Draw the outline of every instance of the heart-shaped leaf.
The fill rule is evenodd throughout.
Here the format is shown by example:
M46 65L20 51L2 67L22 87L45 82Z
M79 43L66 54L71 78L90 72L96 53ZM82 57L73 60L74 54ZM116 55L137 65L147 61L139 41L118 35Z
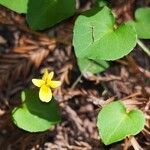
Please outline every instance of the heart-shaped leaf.
M26 13L27 11L27 6L28 0L0 0L0 4L16 12L21 13Z
M134 21L130 21L129 23L135 26L137 33L139 38L144 39L150 39L150 8L140 8L136 10L135 15L135 19Z
M84 58L86 57L95 60L95 59L108 60L114 60L122 57L126 55L132 51L136 44L137 39L137 35L135 29L131 25L127 24L123 24L117 28L113 27L115 26L115 19L110 9L106 7L102 8L104 9L99 8L95 8L86 12L78 17L75 23L74 30L73 42L75 49L76 56L80 58Z
M81 72L84 73L92 73L94 74L102 72L106 70L109 66L108 62L107 62L103 60L92 60L85 58L77 58L78 64Z
M47 130L59 122L60 122L60 117L59 113L58 108L54 99L53 99L48 103L44 103L39 100L38 92L37 92L33 90L25 90L22 94L22 98L23 104L19 107L14 108L13 112L12 110L12 115L14 123L20 128L30 132L41 132Z
M97 122L97 128L98 126L100 136L105 145L108 145L121 140L128 136L137 134L144 128L145 120L144 115L140 110L136 109L132 110L129 112L127 111L125 107L120 100L109 104L102 108L102 109L98 115Z
M75 0L37 0L29 0L28 10L27 15L27 21L32 28L37 30L41 30L46 28L51 27L56 24L65 19L73 15L75 11Z

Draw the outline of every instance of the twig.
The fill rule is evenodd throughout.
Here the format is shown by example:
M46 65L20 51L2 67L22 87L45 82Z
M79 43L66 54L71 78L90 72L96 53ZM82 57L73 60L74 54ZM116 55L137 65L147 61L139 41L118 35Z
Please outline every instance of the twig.
M150 51L148 47L146 47L146 46L142 41L138 39L137 42L137 43L148 56L150 57Z
M50 37L46 34L39 32L35 32L37 31L32 30L26 26L25 25L21 25L17 23L14 25L16 26L21 30L23 31L31 34L39 37L43 37L51 40L55 43L62 43L66 45L70 45L70 43L66 41L61 38Z
M132 145L135 150L143 150L143 148L141 148L141 147L137 141L134 137L131 137L130 141Z
M143 74L140 70L138 66L135 61L131 55L127 56L128 63L130 67L131 67L133 71L136 75L139 80L139 82L142 86L142 90L143 96L144 94L147 98L148 96L148 94L146 90L145 91L145 86L143 81L141 77L142 74L143 76Z
M132 94L123 98L122 99L122 100L126 100L131 98L136 97L141 95L141 92L135 92L137 93L132 93Z
M128 138L126 138L124 142L124 145L123 150L128 150L129 146L130 146L130 142Z
M80 132L83 133L85 132L85 128L83 126L83 122L81 118L80 120L80 118L74 110L69 106L64 106L64 108L68 115L69 119L73 121Z

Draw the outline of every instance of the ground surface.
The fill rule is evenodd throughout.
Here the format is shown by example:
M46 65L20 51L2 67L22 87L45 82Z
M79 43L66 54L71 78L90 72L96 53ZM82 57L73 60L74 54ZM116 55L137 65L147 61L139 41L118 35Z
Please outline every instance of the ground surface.
M51 29L38 33L30 30L27 27L24 16L18 15L4 8L0 7L0 149L13 149L18 150L27 149L82 150L110 150L133 149L133 148L128 139L124 141L108 146L105 146L100 142L96 125L96 116L101 108L101 106L116 99L122 99L126 105L139 107L145 114L147 118L145 129L140 134L135 137L139 145L145 150L150 149L150 98L150 60L144 52L137 46L129 56L117 61L111 62L110 61L111 67L101 74L93 75L82 77L80 82L74 86L74 84L80 75L80 72L76 62L73 47L71 46L72 34L72 30L75 18L71 18ZM11 110L16 106L19 105L19 97L20 91L27 87L33 86L31 80L33 77L40 76L44 68L48 68L50 70L54 70L56 74L56 78L62 81L62 86L54 92L58 103L60 107L62 122L49 131L43 133L31 134L21 130L14 126L11 120L10 115ZM150 2L140 0L135 3L137 5L131 5L131 1L126 7L128 9L123 9L124 7L117 6L113 8L118 14L118 22L128 19L125 15L121 17L120 13L132 13L130 7L149 6ZM83 10L89 8L91 4L91 1L82 1L82 6L79 5ZM149 48L150 44L149 41L144 41Z

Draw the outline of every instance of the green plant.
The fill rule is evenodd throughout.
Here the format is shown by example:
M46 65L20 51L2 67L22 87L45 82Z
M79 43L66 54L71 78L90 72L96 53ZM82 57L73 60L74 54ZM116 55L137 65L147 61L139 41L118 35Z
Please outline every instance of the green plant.
M27 6L28 0L10 0L12 1L8 0L0 0L0 4L16 12L21 13L26 13L27 11Z
M120 25L116 24L116 19L111 9L106 6L108 2L104 0L96 0L96 6L89 10L80 14L77 18L75 22L73 38L73 45L75 49L76 58L77 58L78 65L82 73L81 75L85 72L89 72L95 74L103 71L109 67L108 61L119 59L129 54L134 48L138 44L150 57L150 52L149 50L140 39L150 39L150 34L149 30L150 22L150 8L140 8L136 10L134 20L127 22L125 22ZM126 136L135 135L143 129L145 121L143 113L137 109L132 110L128 112L123 104L119 101L108 104L102 109L99 114L97 120L97 124L101 138L106 145L119 141L125 138ZM1 0L0 3L1 4L17 12L26 14L28 23L31 28L37 30L41 30L46 28L51 27L63 20L71 16L75 13L75 0L39 0L37 3L37 0L13 0L13 2L6 0ZM58 123L60 119L56 105L54 100L53 100L46 104L41 102L38 97L38 93L33 90L27 90L24 94L23 102L21 106L14 109L12 114L15 124L19 127L31 132L37 132L46 130L52 126L53 124ZM52 119L48 114L54 115ZM28 122L33 122L29 125Z
M40 88L40 90L38 93L36 90L30 89L26 89L26 90L22 92L21 97L22 102L21 106L14 108L12 112L12 115L14 123L20 128L30 132L39 132L47 130L53 126L54 125L60 122L60 116L57 105L55 101L54 97L52 97L52 90L50 89L60 86L61 81L56 81L52 80L53 76L54 76L54 72L52 72L48 73L48 71L46 68L43 76L42 79L32 79L33 84Z
M150 8L146 7L147 8L138 8L135 13L135 20L130 21L129 23L133 25L135 28L137 32L138 38L143 39L149 39L150 37L149 26L150 20L150 16L149 18L150 14Z
M75 0L38 0L38 3L37 0L0 0L0 4L16 12L26 14L27 17L27 21L31 28L37 30L41 30L50 27L71 16L75 13ZM58 10L60 11L57 11Z
M142 130L143 130L145 122L144 116L142 112L140 110L136 109L131 110L127 110L121 101L115 101L103 107L99 114L98 115L97 122L97 126L99 130L99 135L100 133L101 138L106 145L108 145L121 140L132 135L136 135L137 134Z
M62 0L38 0L38 2L37 4L37 0L29 0L27 15L27 21L29 24L33 29L43 29L49 27L50 27L69 17L73 15L75 11L75 0L68 0L70 1ZM55 11L58 10L60 11Z
M13 122L20 128L27 131L32 132L41 132L47 130L52 127L56 124L60 122L60 116L57 104L56 103L54 97L49 103L45 103L40 100L38 95L38 91L36 91L32 89L26 89L26 90L22 92L21 97L22 103L20 106L13 109L12 114Z
M150 51L149 50L137 37L146 39L150 38L148 28L150 24L149 16L150 10L149 8L145 8L143 9L137 10L138 14L136 18L140 18L136 21L130 21L121 25L120 26L116 25L116 20L111 10L106 6L102 7L96 7L81 14L76 20L74 28L73 44L74 46L77 59L89 59L94 61L101 60L106 61L111 60L115 60L123 57L130 53L133 50L137 43L138 43L147 54L150 55ZM144 25L144 30L140 30ZM80 63L79 66L85 65Z

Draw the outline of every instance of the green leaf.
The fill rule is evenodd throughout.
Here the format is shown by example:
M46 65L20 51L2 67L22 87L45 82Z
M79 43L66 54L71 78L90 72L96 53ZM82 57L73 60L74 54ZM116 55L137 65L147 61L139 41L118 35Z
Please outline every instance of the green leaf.
M106 61L100 60L92 60L85 58L77 58L78 64L81 72L84 73L88 73L89 72L94 74L105 71L109 66L109 65Z
M117 101L109 104L102 108L102 109L98 115L97 122L97 126L99 130L99 135L100 133L101 138L105 145L108 145L121 140L128 136L134 135L138 134L141 130L143 130L145 122L144 114L139 110L137 109L132 110L129 112L128 113L125 107L121 101Z
M130 21L129 23L135 26L138 36L138 38L145 39L150 39L150 8L140 8L136 10L135 15L135 21Z
M0 4L16 12L21 13L26 13L27 11L27 6L28 0L0 0Z
M106 60L115 60L120 58L126 55L132 51L136 44L137 39L137 35L135 30L134 27L128 24L123 24L116 29L115 28L115 19L109 8L105 7L103 9L99 8L96 8L88 11L78 17L75 23L74 29L73 44L75 48L75 52L77 57L81 58L85 58L86 57L93 60L97 59Z
M37 0L30 0L29 2L27 16L27 21L32 28L37 30L41 30L46 28L51 27L56 24L65 19L73 15L75 11L75 0L38 0L38 3Z
M53 126L54 125L60 122L60 115L55 100L53 99L48 103L41 102L39 99L38 92L30 89L23 91L24 94L22 94L23 100L21 101L25 102L19 107L14 108L13 112L12 110L12 115L14 123L20 128L27 131L32 132L41 132L47 130Z

